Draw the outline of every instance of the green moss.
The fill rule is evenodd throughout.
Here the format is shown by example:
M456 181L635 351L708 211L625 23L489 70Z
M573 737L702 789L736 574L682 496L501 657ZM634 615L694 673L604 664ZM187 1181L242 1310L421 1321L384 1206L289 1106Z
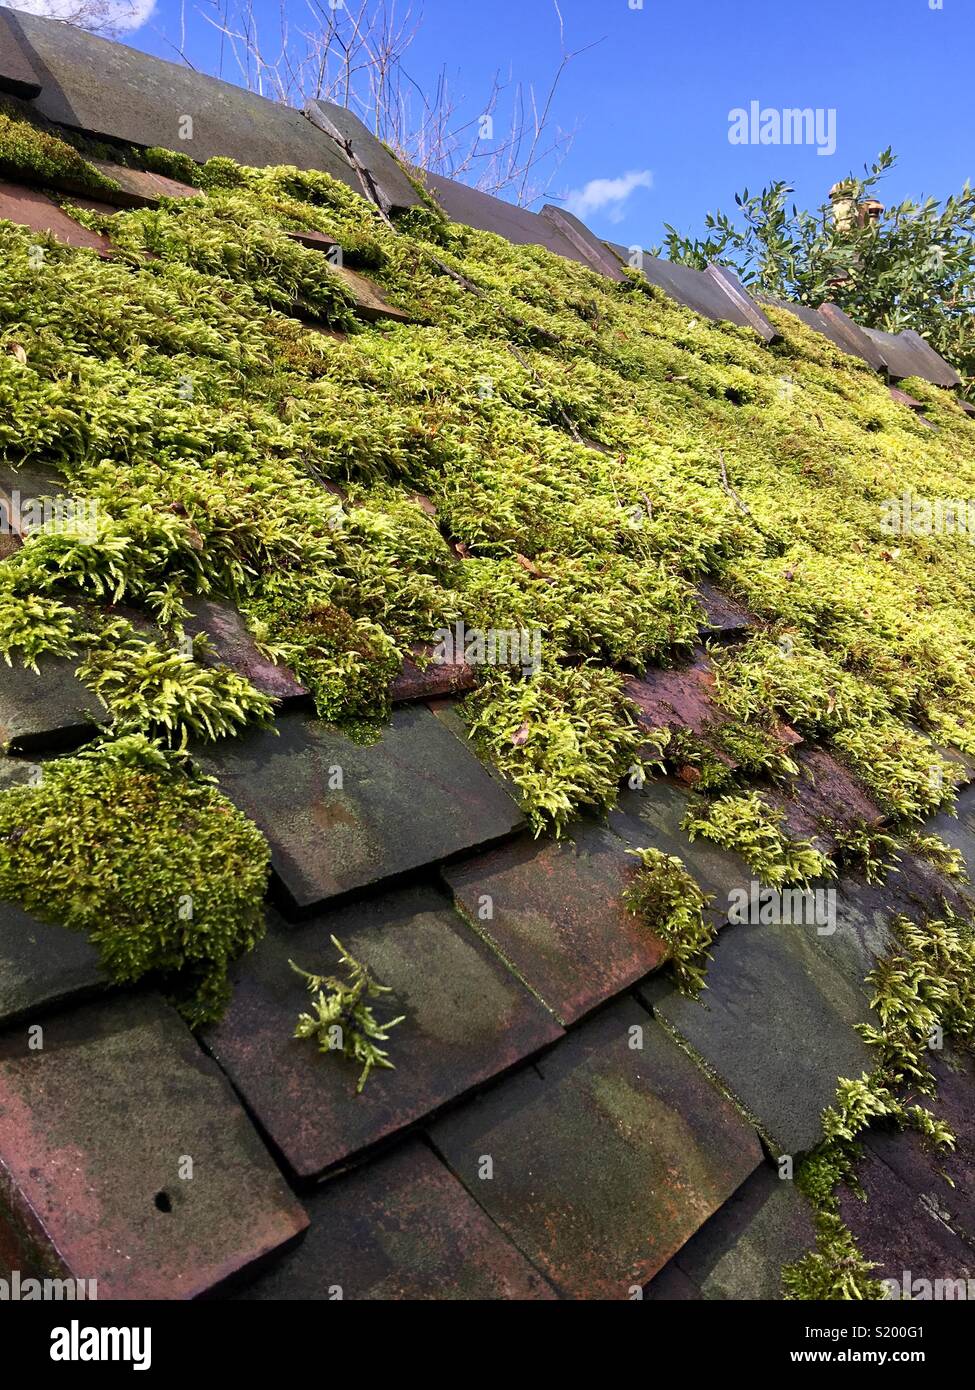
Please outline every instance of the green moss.
M160 147L151 147L142 151L142 161L146 169L192 186L201 184L201 170L199 165L186 154Z
M858 1141L868 1126L879 1121L916 1130L933 1150L953 1148L956 1139L947 1125L922 1104L911 1103L913 1096L933 1096L936 1087L928 1061L930 1047L941 1047L946 1038L969 1050L975 1040L975 924L948 911L941 918L897 919L892 926L893 945L866 979L876 1023L858 1025L858 1031L873 1052L876 1065L858 1079L840 1078L835 1103L823 1113L823 1142L803 1163L797 1175L798 1185L811 1204L817 1231L817 1248L783 1271L783 1289L789 1298L883 1298L885 1289L869 1276L871 1267L863 1259L840 1216L837 1192L842 1183L858 1194L856 1172L860 1154Z
M723 795L710 803L690 810L681 825L692 840L700 836L740 855L763 884L776 889L791 885L806 887L815 879L835 877L835 871L829 859L807 842L790 837L782 828L784 817L781 811L770 806L757 791L738 795Z
M174 991L186 1017L195 1024L218 1015L227 998L227 967L236 956L252 947L263 933L263 897L268 871L268 850L258 830L208 783L190 778L140 735L46 764L39 785L18 787L0 794L0 898L15 901L40 917L87 933L111 978L125 983L159 971Z
M69 184L77 190L95 193L118 189L118 184L90 164L71 146L56 135L12 114L0 104L0 176L36 183Z
M864 1258L849 1230L837 1216L823 1218L817 1237L816 1247L783 1272L783 1289L785 1297L790 1300L835 1301L883 1300L886 1296L885 1284L871 1276L871 1271L878 1267Z
M580 806L608 809L615 801L620 780L630 769L640 766L637 753L644 741L630 715L622 691L622 681L613 672L586 666L543 669L526 679L496 668L485 676L479 689L464 703L472 716L471 728L474 739L498 768L516 783L537 834L548 824L560 832Z
M269 722L273 711L273 700L254 689L250 682L223 664L199 665L209 643L203 634L183 649L175 649L137 635L126 622L115 620L102 629L78 671L80 678L103 699L109 710L117 735L147 730L183 748L191 736L214 740L239 732L248 722Z
M293 1036L297 1039L315 1039L322 1054L337 1053L362 1065L356 1089L357 1094L361 1094L373 1068L395 1070L386 1050L378 1045L388 1041L389 1030L403 1022L405 1015L380 1023L369 1001L391 992L390 988L379 984L365 965L351 957L336 937L332 935L331 939L346 973L346 979L312 974L289 962L293 970L304 978L313 998L313 1012L300 1014Z
M485 747L518 782L534 822L562 825L581 805L607 805L638 744L620 675L679 658L696 638L695 583L708 575L749 604L769 626L739 648L716 654L719 696L734 722L715 737L739 770L725 785L719 759L697 750L708 789L791 775L791 759L774 741L775 720L787 717L809 741L824 741L862 777L895 821L914 822L951 801L956 773L936 745L975 746L975 556L963 540L883 534L882 503L907 487L936 496L975 495L970 423L936 391L926 401L937 435L893 404L881 380L788 315L771 311L783 340L771 350L742 328L703 321L632 274L620 287L546 252L450 223L426 206L387 224L357 193L325 174L283 167L256 171L215 159L196 170L202 196L94 222L120 247L118 264L50 246L39 274L30 233L0 226L0 346L12 339L23 352L0 352L0 451L8 463L53 462L101 511L97 540L86 548L39 536L4 563L0 649L20 657L64 648L76 635L72 604L125 599L158 621L165 650L194 594L222 593L238 602L313 690L322 715L353 724L385 714L388 683L404 650L450 623L540 632L546 674L536 686L483 669L472 707ZM353 327L350 298L325 257L286 236L300 228L333 236L413 323ZM295 322L297 311L340 331L330 337ZM154 699L144 687L133 709L146 721ZM437 509L433 519L410 500L418 492ZM721 466L748 512L723 487ZM346 504L322 488L340 482ZM176 156L134 152L145 163Z
M696 997L705 987L707 962L711 959L710 947L717 933L704 914L712 899L701 890L680 859L652 848L633 851L643 867L625 891L622 900L627 910L642 921L652 933L667 944L669 961L681 993Z

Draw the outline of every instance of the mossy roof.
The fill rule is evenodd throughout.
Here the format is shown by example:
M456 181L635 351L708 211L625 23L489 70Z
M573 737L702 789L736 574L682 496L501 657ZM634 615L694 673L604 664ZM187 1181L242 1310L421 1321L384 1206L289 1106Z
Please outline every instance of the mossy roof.
M869 1014L863 978L890 946L889 921L969 905L945 847L918 836L930 822L972 862L966 786L975 747L975 563L968 530L932 525L936 498L971 522L973 424L951 393L909 378L910 409L873 369L779 306L765 306L776 341L692 311L632 271L613 282L575 259L449 221L431 200L393 219L328 174L88 145L13 108L0 117L0 172L51 195L61 214L104 242L103 255L0 220L0 457L6 496L39 504L44 523L8 537L0 572L0 720L6 729L0 816L0 891L12 903L0 933L0 1007L9 1030L42 1016L85 1037L132 1024L116 1002L80 1002L108 985L168 993L247 1103L296 1190L321 1177L305 1264L289 1257L257 1294L345 1281L366 1297L422 1288L513 1296L633 1294L694 1238L669 1274L703 1292L708 1259L744 1238L721 1226L726 1199L767 1179L756 1134L776 1153L804 1148L837 1079L864 1055L854 1026ZM786 929L767 954L730 926L718 938L713 1022L681 1033L664 939L622 906L641 848L678 856L724 918L728 897L799 840L814 867L838 874L839 932ZM333 935L368 964L406 1020L389 1042L395 1065L354 1096L355 1071L290 1039L303 994L287 957L314 971L334 969ZM184 195L119 210L99 155L187 182ZM762 1244L762 1288L809 1236L798 1205L771 1233L760 1222L768 1194L749 1198ZM218 1213L146 1238L127 1188L118 1217L137 1249L197 1250ZM510 1177L484 1197L477 1165L495 1144ZM457 1232L483 1208L495 1223L472 1254ZM775 859L757 860L755 804L769 814ZM870 879L883 832L900 865L884 884ZM422 1157L405 1137L451 1106ZM372 1211L357 1241L329 1212ZM468 1093L513 1069L483 1109ZM646 1028L650 1069L633 1056L633 1029ZM86 938L91 956L64 952L65 928ZM788 1027L790 996L818 1036ZM411 1229L410 1241L384 1245L386 1223ZM399 1138L393 1157L372 1160L373 1146ZM23 1083L0 1063L8 1101ZM729 1009L750 1023L722 1032ZM111 1185L92 1157L91 1184Z

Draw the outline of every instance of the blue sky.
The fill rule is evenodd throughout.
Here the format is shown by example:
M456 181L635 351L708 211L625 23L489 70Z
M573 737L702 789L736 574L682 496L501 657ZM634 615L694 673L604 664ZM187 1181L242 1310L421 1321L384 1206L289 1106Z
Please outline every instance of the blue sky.
M796 183L799 201L817 206L832 183L892 144L900 164L884 185L886 202L929 193L941 198L975 175L975 87L969 69L975 49L975 0L919 0L641 0L570 0L560 0L570 49L601 41L570 64L555 101L555 119L576 132L570 154L553 180L552 191L568 198L597 232L627 245L659 241L666 221L686 230L698 229L705 210L732 206L734 191L782 177ZM444 64L452 87L475 114L497 68L544 89L558 58L558 31L551 0L413 0L424 17L407 66L420 85L429 85ZM810 108L835 111L836 153L820 156L815 145L730 144L729 113L755 101L763 108ZM147 23L124 37L133 46L170 58L180 31L180 0L158 0ZM196 66L214 72L217 36L186 3L188 50ZM276 16L279 0L255 0L259 13ZM286 0L295 15L303 14L302 0Z

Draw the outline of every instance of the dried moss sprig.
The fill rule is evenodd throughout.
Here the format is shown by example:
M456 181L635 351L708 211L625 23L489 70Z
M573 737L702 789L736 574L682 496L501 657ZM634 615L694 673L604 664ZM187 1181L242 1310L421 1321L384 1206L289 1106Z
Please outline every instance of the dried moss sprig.
M347 972L347 980L333 975L323 976L302 970L293 960L289 960L290 967L306 980L309 991L314 997L313 1012L300 1014L293 1037L299 1039L316 1038L321 1053L340 1051L344 1056L363 1065L356 1088L357 1095L361 1093L373 1068L395 1069L386 1050L376 1045L388 1041L389 1030L406 1020L404 1015L382 1024L376 1018L371 1006L367 1001L392 992L391 988L378 984L365 965L349 955L334 934L331 939Z

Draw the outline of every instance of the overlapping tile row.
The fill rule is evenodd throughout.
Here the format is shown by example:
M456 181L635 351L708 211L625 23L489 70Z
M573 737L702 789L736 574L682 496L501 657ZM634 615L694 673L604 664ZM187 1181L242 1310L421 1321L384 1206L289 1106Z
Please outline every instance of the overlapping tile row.
M755 1135L735 1109L633 999L620 1000L578 1028L536 1063L431 1125L430 1138L461 1181L502 1230L563 1295L578 1298L631 1299L761 1163L762 1153Z
M242 89L68 26L33 15L7 12L0 23L0 90L26 100L47 120L122 142L181 149L200 162L219 154L252 165L289 164L326 171L376 203L386 214L415 206L421 199L409 176L377 138L348 110L315 99L302 113ZM452 220L496 233L517 244L537 244L618 281L625 265L638 265L651 282L698 314L750 328L768 343L778 335L757 300L787 308L841 348L895 379L915 375L949 389L962 384L959 375L913 330L894 334L862 329L834 304L812 308L749 294L730 270L712 263L703 271L603 241L566 209L548 204L537 214L432 172L412 170ZM161 194L184 196L186 187L156 175L113 169L109 172L123 187L107 201L129 206L143 205ZM53 213L34 207L31 218L51 220ZM396 317L396 311L382 304L376 316ZM185 125L196 112L196 124Z
M244 1300L551 1300L557 1297L550 1284L509 1241L432 1150L419 1139L409 1138L390 1152L348 1174L338 1176L304 1199L311 1221L308 1237L298 1249L283 1256L240 1295Z
M214 156L227 156L254 167L285 164L324 171L361 193L360 177L341 146L299 112L236 86L49 19L19 12L7 15L0 36L0 81L15 79L25 58L39 79L40 92L33 97L32 107L47 120L106 138L147 147L160 146L183 151L200 163ZM377 140L370 148L370 160L386 173L405 207L418 201L416 193Z
M645 1298L656 1301L693 1300L776 1300L782 1296L781 1271L815 1245L815 1232L809 1208L790 1179L781 1176L778 1167L765 1162L646 1287Z
M274 919L266 939L232 972L233 998L222 1021L204 1032L204 1040L296 1177L314 1178L555 1042L563 1035L555 1019L454 912L447 897L431 887L413 887L381 894L292 927ZM360 1069L344 1059L322 1058L313 1042L292 1037L298 1016L309 1005L306 983L288 964L322 976L340 972L333 936L391 992L376 1004L379 1019L405 1016L392 1034L389 1046L396 1070L374 1070L360 1095L355 1094Z

